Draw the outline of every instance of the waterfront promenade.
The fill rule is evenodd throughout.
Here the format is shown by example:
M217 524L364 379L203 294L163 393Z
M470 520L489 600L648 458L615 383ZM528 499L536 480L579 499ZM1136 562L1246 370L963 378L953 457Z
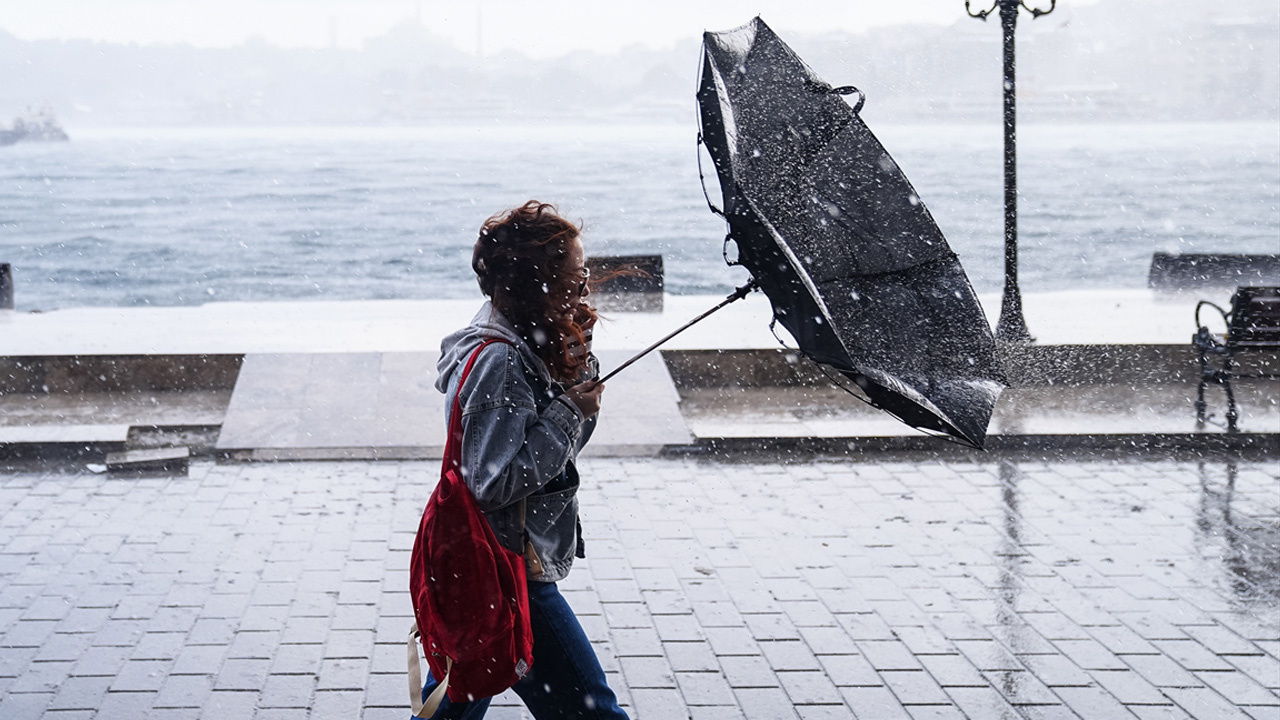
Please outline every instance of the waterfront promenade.
M599 432L583 462L582 508L588 556L563 584L631 715L642 720L1137 718L1280 720L1280 397L1275 379L1241 383L1241 433L1224 432L1221 390L1210 388L1210 423L1195 425L1189 340L1193 299L1126 291L1029 295L1028 320L1040 342L1023 384L1006 392L993 420L992 453L979 453L922 437L809 375L777 349L761 297L731 307L651 361L610 382ZM404 642L411 619L405 568L419 516L437 476L442 402L430 385L438 336L469 318L475 302L389 301L361 303L215 304L193 308L77 309L40 314L0 313L8 387L0 395L0 719L408 718ZM712 303L710 298L668 298L664 313L619 314L598 331L596 349L609 366ZM194 459L163 472L119 473L98 466L105 449L189 445ZM524 710L505 694L489 717L516 720Z
M1275 459L1160 456L1109 458L1086 455L1045 458L1007 455L966 462L880 456L584 459L582 506L589 559L577 565L564 585L629 712L641 720L831 718L1198 718L1204 720L1280 719L1280 520ZM183 477L121 478L75 471L10 471L0 484L0 718L30 718L407 718L404 638L411 619L405 568L418 516L439 468L431 462L198 463ZM523 710L504 695L490 717L515 720Z

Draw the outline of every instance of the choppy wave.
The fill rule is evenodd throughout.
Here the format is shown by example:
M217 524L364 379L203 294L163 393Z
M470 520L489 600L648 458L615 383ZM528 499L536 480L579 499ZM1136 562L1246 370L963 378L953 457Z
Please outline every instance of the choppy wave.
M743 270L725 267L720 252L725 228L706 208L698 182L691 127L101 131L77 133L71 144L21 144L0 149L0 262L12 263L19 309L99 305L180 305L225 300L469 297L477 293L469 268L470 247L480 223L491 214L532 197L555 202L571 217L582 220L589 254L663 253L672 293L725 292L743 280ZM1274 124L1130 126L1026 126L1020 130L1020 280L1026 292L1084 287L1142 287L1153 251L1277 252L1280 241L1280 129ZM999 289L1003 269L1002 157L999 127L889 127L874 128L915 186L981 292Z

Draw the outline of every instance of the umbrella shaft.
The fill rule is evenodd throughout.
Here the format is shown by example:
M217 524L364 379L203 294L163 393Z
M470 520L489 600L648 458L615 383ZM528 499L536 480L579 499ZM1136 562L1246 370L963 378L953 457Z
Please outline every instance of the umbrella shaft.
M631 358L599 380L602 384L669 340L695 324L731 303L743 298L753 290L759 287L754 279L738 288L717 305L699 315L646 348Z

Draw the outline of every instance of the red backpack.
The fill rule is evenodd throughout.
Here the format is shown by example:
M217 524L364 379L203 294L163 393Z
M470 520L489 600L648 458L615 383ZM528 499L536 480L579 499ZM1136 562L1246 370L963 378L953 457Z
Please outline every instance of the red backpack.
M491 343L504 341L490 339L473 351L464 369L453 402L440 480L425 508L411 556L410 588L416 621L409 635L409 687L414 716L433 716L446 691L451 701L463 702L495 695L511 687L528 672L533 660L524 556L502 547L461 476L462 410L458 396L480 352ZM416 642L419 635L431 672L440 683L425 704L421 700L422 686Z

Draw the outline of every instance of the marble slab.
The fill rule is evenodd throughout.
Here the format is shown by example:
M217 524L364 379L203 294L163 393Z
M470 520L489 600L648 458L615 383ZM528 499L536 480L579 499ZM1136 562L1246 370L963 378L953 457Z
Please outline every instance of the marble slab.
M271 353L247 354L224 418L216 449L225 453L246 453L253 459L402 458L441 457L445 438L444 396L434 389L438 353L390 352L382 353ZM603 401L604 411L587 453L598 456L654 454L666 445L691 443L693 439L678 408L679 396L661 357L654 352L608 382ZM600 356L604 369L615 367L631 355L624 351L603 351Z

